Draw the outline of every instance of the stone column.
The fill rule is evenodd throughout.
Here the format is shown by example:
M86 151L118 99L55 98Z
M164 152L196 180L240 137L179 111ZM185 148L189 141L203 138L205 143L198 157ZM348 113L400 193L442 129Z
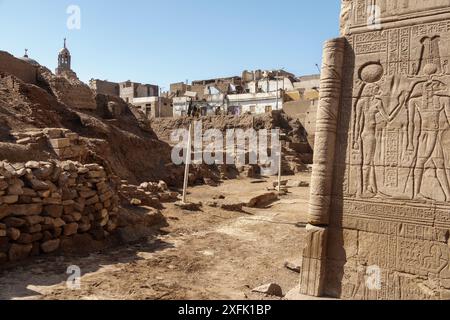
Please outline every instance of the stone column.
M327 238L331 201L334 161L337 133L337 123L340 103L345 43L345 38L338 38L326 42L324 48L322 71L321 75L320 94L317 116L313 173L312 174L310 204L305 249L304 247L301 281L301 294L313 296L322 296L324 287L326 262Z
M345 43L345 38L338 38L326 42L324 47L323 62L321 75L319 103L317 113L314 159L314 164L311 185L311 195L309 213L309 223L313 225L323 226L329 224L329 213L331 198L334 163L335 149L337 130L338 111L340 103L341 91L341 82L342 78Z

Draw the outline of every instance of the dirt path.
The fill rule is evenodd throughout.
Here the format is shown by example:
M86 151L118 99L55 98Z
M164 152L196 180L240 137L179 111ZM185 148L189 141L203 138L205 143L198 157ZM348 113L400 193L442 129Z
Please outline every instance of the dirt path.
M0 299L261 299L265 297L251 292L252 288L271 282L279 283L285 293L298 285L299 275L283 267L286 261L299 263L307 211L308 188L294 188L268 209L245 209L245 213L230 212L204 205L202 212L192 213L183 211L171 204L163 211L169 226L160 230L143 242L82 257L47 257L36 260L29 265L0 273ZM240 200L245 196L261 193L275 180L271 179L262 183L253 183L249 180L227 182L217 188L201 186L191 190L190 198L205 203L212 200L214 195L224 194L227 200ZM81 290L71 290L66 287L67 268L72 265L80 266L82 273ZM303 174L290 179L309 181L309 175Z

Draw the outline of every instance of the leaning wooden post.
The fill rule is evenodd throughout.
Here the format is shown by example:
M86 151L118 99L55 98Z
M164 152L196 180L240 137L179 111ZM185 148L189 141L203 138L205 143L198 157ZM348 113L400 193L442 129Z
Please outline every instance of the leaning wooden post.
M277 128L279 134L280 144L279 156L278 171L278 192L281 193L282 191L281 187L282 171L282 147L283 149L281 138L282 137L286 136L285 134L281 133L281 129L279 128Z
M182 203L185 204L187 203L186 199L187 197L187 190L189 178L189 168L192 160L191 158L192 138L192 122L189 126L189 130L188 143L186 151L185 166L184 181L183 188L183 192Z

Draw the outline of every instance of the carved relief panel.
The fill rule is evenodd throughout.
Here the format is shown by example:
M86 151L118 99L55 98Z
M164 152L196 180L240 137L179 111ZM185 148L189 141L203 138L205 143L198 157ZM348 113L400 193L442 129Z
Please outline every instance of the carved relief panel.
M450 18L442 19L450 10L450 1L401 1L353 0L351 9L352 25L346 35L347 43L345 54L334 163L333 191L330 216L325 292L329 295L349 299L442 299L450 296L450 251L449 247L450 227ZM392 19L379 30L357 28L365 23L370 13L367 8L374 5L379 5L383 19ZM381 286L375 290L367 288L367 270L372 266L380 267ZM422 19L416 17L427 12L429 17Z

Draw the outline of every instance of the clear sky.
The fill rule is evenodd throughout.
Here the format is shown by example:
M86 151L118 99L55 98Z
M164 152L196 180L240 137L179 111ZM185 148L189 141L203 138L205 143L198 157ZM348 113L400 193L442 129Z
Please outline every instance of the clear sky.
M68 46L72 54L72 67L83 82L93 78L107 79L111 81L132 81L163 85L166 89L169 83L238 75L244 70L283 68L298 75L317 73L316 63L320 64L323 42L338 35L340 0L125 0L0 0L0 49L22 57L24 48L28 48L30 57L53 70L57 63L57 54L63 45L63 38L67 36ZM81 29L71 29L67 28L67 21L71 15L66 12L70 5L78 5L81 11Z

